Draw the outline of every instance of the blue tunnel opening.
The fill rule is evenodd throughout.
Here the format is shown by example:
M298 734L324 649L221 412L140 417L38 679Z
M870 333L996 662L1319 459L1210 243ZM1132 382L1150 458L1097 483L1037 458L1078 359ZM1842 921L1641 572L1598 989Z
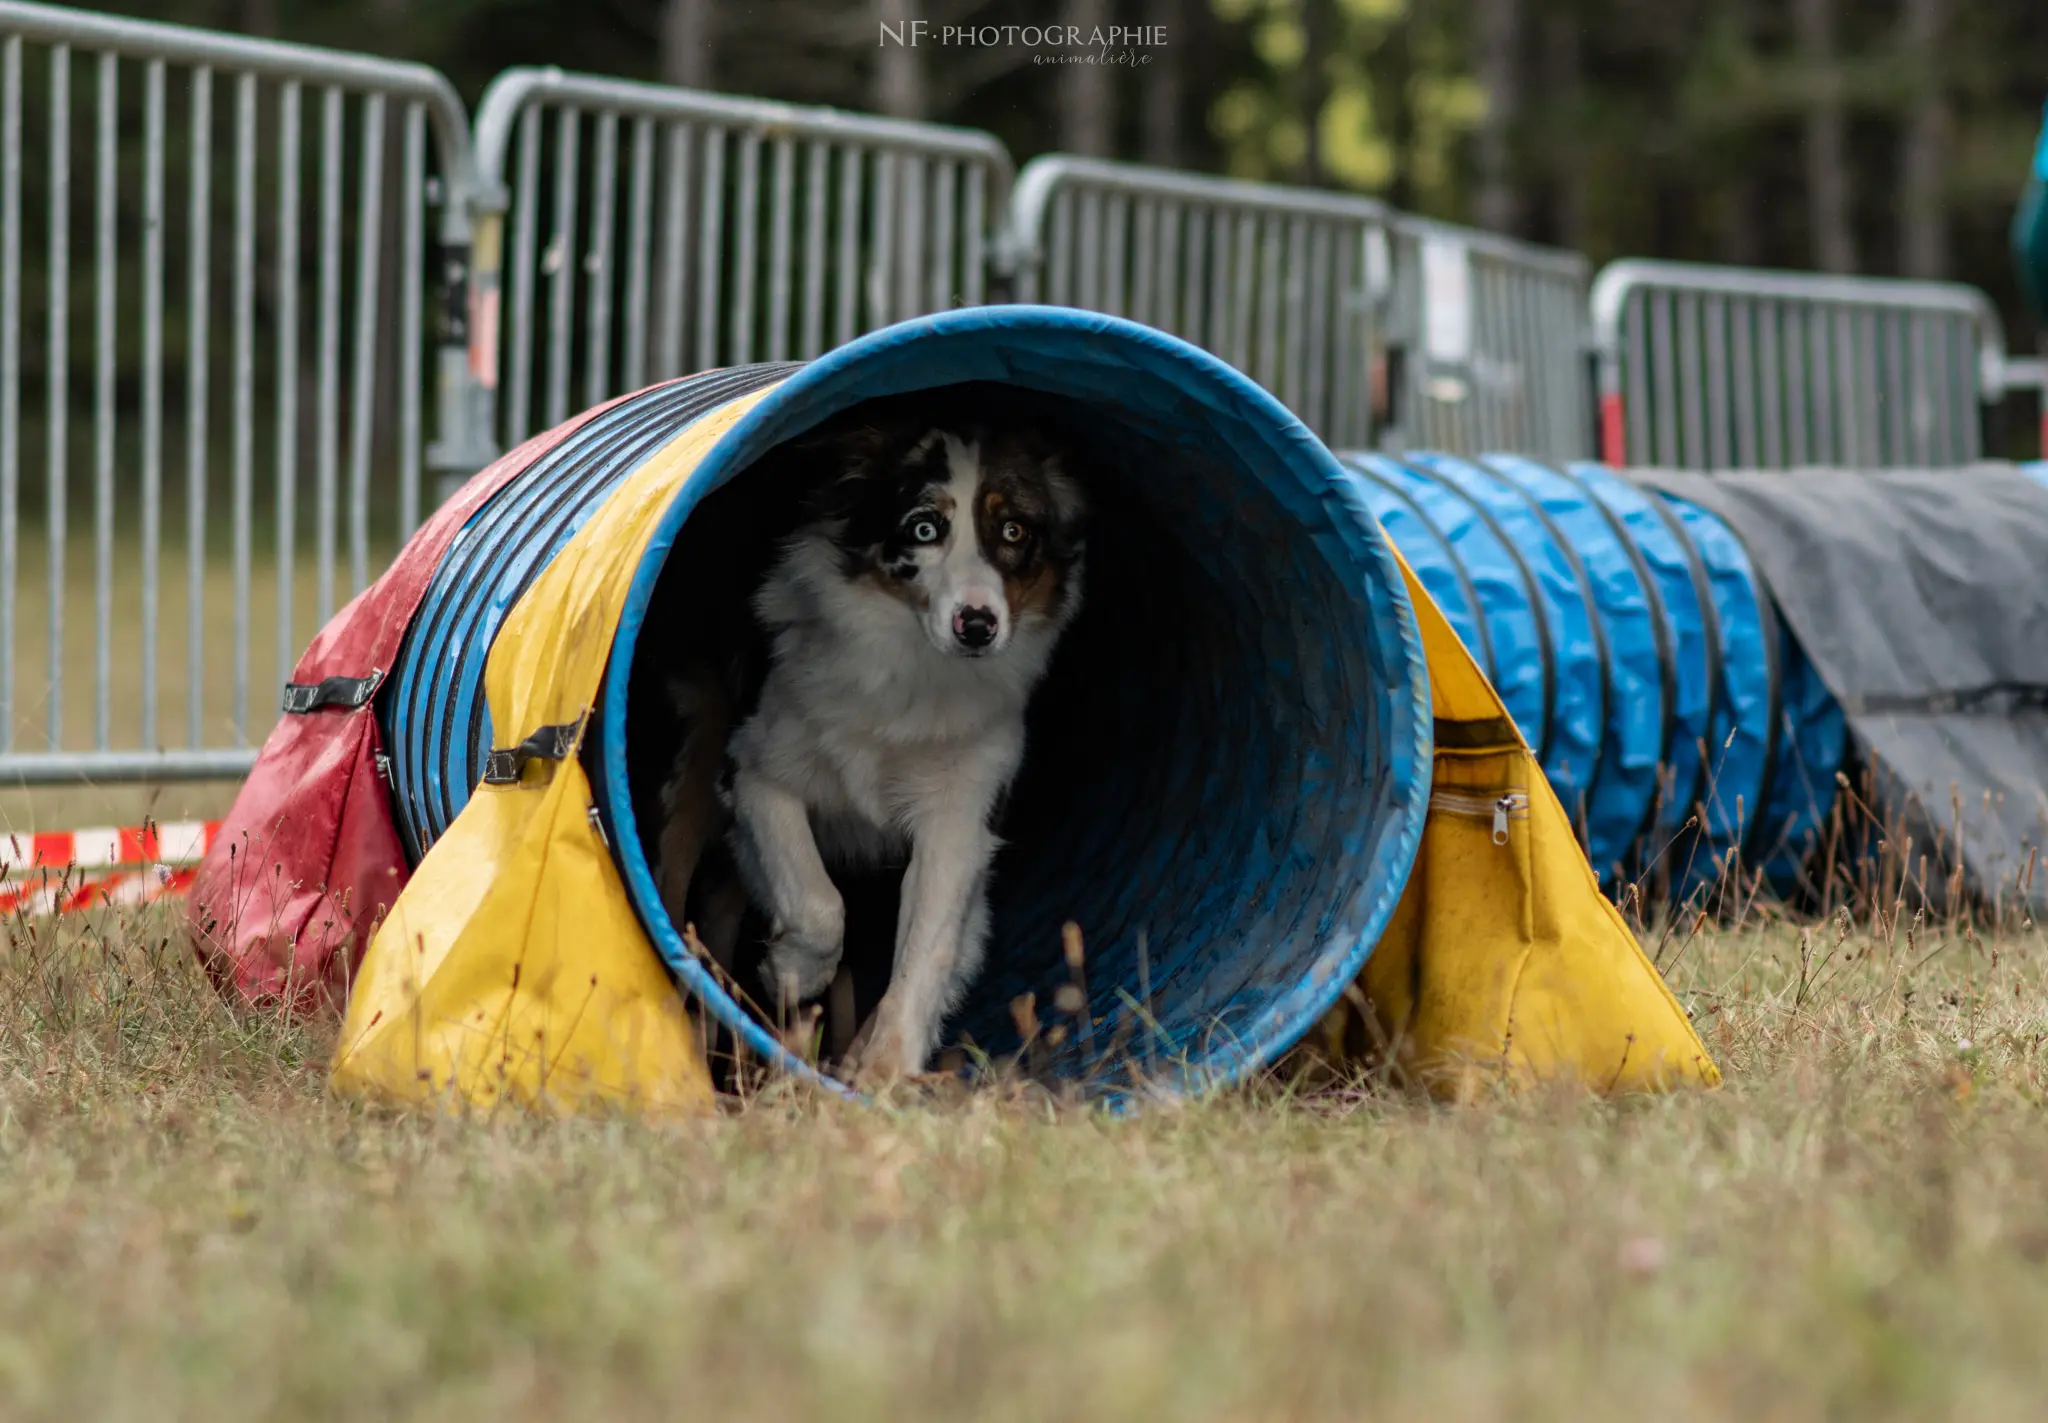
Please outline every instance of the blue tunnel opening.
M1405 886L1426 811L1431 745L1426 667L1398 566L1354 483L1298 420L1249 380L1189 344L1129 322L1066 309L1014 306L955 311L889 328L802 366L744 367L682 379L626 399L540 457L476 514L441 564L381 699L402 831L415 859L459 812L494 740L480 682L491 641L510 606L611 490L693 421L750 391L768 391L715 445L668 508L636 572L584 753L608 841L651 942L686 990L757 1055L804 1075L811 1072L691 954L663 911L648 862L644 766L636 767L635 687L661 675L674 607L689 617L737 615L716 555L756 537L769 495L749 496L750 475L780 445L867 400L924 393L941 416L950 392L981 381L1032 394L1085 436L1095 472L1085 600L1032 704L1024 768L1014 788L992 890L993 926L987 963L948 1035L995 1055L1017 1044L1011 1002L1029 992L1044 1006L1069 979L1058 930L1071 919L1086 936L1086 1010L1049 1066L1058 1075L1095 1082L1140 1053L1156 1074L1191 1088L1233 1082L1290 1048L1359 974Z

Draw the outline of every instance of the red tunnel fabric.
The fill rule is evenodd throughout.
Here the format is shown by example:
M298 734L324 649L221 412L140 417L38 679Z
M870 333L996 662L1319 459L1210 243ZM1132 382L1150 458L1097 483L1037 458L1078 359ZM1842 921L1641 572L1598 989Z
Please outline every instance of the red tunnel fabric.
M409 878L405 858L377 762L384 749L372 698L282 717L267 739L195 878L187 909L197 952L219 991L252 1005L285 1005L294 1013L339 1008L371 932ZM417 531L385 573L349 603L318 633L294 669L292 685L309 688L331 678L357 679L388 672L439 562L463 526L507 481L584 425L632 394L587 411L523 443L474 476Z

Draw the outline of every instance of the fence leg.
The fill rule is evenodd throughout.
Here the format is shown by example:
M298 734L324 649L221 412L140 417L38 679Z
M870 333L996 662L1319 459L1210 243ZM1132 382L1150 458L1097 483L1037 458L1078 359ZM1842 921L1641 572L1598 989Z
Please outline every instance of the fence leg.
M446 503L469 477L492 462L499 452L493 438L498 360L498 320L503 212L486 210L444 228L441 265L443 324L437 357L437 392L441 437L427 450L427 464L435 472L435 504Z

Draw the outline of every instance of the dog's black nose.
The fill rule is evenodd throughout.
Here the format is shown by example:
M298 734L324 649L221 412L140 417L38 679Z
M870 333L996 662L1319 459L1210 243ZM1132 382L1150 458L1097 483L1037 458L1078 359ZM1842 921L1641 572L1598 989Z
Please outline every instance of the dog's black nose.
M979 651L994 643L997 630L997 616L993 610L985 607L967 607L956 610L953 620L953 629L956 639L966 648Z

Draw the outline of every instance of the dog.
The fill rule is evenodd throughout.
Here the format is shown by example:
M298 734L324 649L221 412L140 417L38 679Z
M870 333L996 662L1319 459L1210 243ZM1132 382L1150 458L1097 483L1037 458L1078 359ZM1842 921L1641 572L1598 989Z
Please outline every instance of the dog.
M840 1062L839 1072L865 1085L922 1073L984 956L997 815L1024 756L1026 706L1081 604L1088 502L1068 448L1030 420L973 417L945 421L869 420L807 443L821 467L795 531L783 538L750 606L766 658L697 664L673 682L670 696L685 728L664 793L658 876L672 919L700 914L704 949L730 975L748 902L767 920L763 986L785 1012L831 988L842 999L847 906L834 876L905 861L888 988Z

